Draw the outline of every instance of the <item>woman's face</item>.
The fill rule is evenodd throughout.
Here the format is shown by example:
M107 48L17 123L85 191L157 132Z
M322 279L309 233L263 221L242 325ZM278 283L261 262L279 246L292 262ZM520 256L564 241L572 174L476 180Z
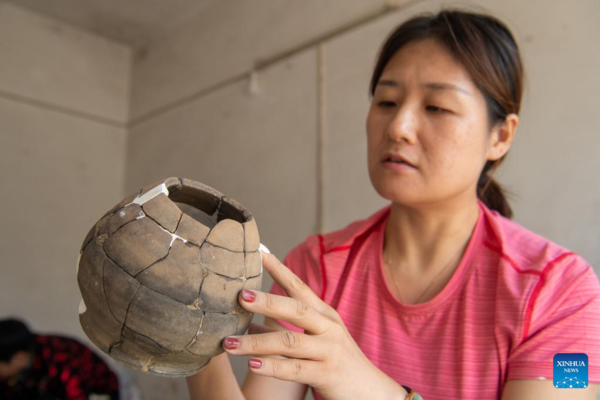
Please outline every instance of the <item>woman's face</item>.
M373 185L381 196L395 203L411 206L439 204L454 199L475 199L477 181L487 159L492 159L490 154L490 130L484 96L472 81L464 67L455 61L443 46L432 40L422 40L408 43L394 55L383 71L373 97L367 120L369 174Z

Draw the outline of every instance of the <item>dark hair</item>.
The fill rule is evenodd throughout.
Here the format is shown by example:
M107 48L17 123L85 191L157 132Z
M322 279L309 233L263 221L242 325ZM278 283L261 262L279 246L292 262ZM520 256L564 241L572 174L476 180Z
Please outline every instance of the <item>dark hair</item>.
M0 320L0 362L10 362L14 354L20 351L32 352L35 343L33 335L28 328L22 321L15 319L7 319L3 320Z
M457 62L463 65L486 100L490 127L506 119L507 115L519 112L523 89L523 67L518 47L514 38L507 27L500 21L493 17L485 15L456 10L444 10L435 15L429 14L416 17L403 23L391 33L381 48L370 84L370 94L374 94L376 86L387 63L404 45L417 40L432 39L445 46ZM491 209L496 210L505 217L512 218L512 210L501 187L491 176L504 158L494 161L487 161L481 173L477 186L477 196Z

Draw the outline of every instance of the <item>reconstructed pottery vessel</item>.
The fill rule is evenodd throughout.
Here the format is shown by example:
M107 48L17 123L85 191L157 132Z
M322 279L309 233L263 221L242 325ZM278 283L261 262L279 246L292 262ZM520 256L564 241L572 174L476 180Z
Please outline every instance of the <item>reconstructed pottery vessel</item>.
M244 333L254 316L242 308L237 300L242 288L261 289L262 269L258 229L253 217L243 206L212 188L188 179L170 178L151 185L124 199L95 224L83 243L78 264L78 282L82 297L79 313L80 322L86 334L95 345L113 358L141 371L170 376L186 376L198 372L215 356L223 352L221 343L225 336Z

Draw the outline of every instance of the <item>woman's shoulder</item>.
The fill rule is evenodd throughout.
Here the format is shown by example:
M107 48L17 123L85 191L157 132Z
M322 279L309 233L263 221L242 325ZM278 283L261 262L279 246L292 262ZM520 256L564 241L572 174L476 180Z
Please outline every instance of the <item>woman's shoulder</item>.
M514 221L504 217L496 211L489 210L484 206L487 227L483 243L486 247L496 254L518 272L529 274L547 274L552 269L562 265L568 265L572 268L591 268L587 262L580 255L553 241L525 227Z
M582 323L596 326L600 312L600 285L594 269L581 256L558 244L493 211L484 208L485 226L483 239L484 245L489 251L480 255L480 260L489 282L494 285L498 323L508 327L507 321L513 321L514 335L519 344L516 354L535 354L536 345L542 349L549 340L557 343L570 340L567 336L573 336L572 343L590 340L580 328ZM513 355L513 366L519 363L519 356ZM545 355L541 358L552 357L557 351L550 355ZM572 327L573 331L566 334L568 327Z

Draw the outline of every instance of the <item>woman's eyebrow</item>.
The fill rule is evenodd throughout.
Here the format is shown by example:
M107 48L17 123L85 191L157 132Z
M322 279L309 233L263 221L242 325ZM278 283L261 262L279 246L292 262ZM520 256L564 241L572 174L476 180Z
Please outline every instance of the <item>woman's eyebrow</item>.
M380 80L379 82L378 80L377 86L382 86L397 87L401 85L396 81L392 80Z
M433 90L454 90L463 93L472 97L472 93L461 87L453 84L437 82L432 82L430 83L425 83L420 86L423 88ZM377 84L377 86L399 87L402 86L399 82L391 79L384 80L380 80Z
M421 85L421 87L432 90L454 90L463 93L467 95L472 96L472 94L468 91L456 85L447 83L442 83L435 82L431 83L426 83Z

